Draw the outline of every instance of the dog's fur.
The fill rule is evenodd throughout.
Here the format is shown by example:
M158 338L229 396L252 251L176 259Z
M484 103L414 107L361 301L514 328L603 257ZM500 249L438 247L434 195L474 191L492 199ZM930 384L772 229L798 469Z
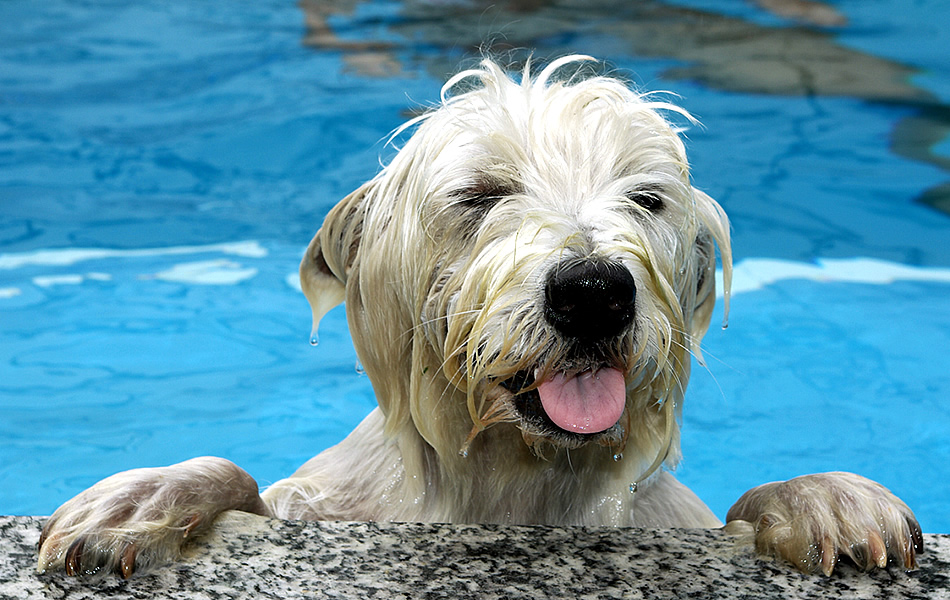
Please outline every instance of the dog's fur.
M707 527L722 525L709 509L670 474L680 457L678 420L692 359L709 324L715 299L716 245L721 255L727 302L731 262L728 220L716 201L692 186L682 140L662 113L689 118L682 110L633 91L619 79L582 74L585 57L567 57L516 83L490 61L447 82L440 106L406 125L413 134L384 171L335 206L312 241L301 265L301 281L317 323L326 311L345 299L353 340L380 404L349 436L258 496L256 482L229 461L205 457L165 468L130 471L110 477L66 503L48 521L40 543L39 570L63 567L72 575L107 570L123 574L178 557L183 540L204 529L224 510L237 509L280 518ZM852 474L814 475L754 489L731 510L727 520L750 523L760 551L787 558L803 569L831 572L840 552L864 568L885 565L889 554L910 569L923 544L912 511L883 487Z

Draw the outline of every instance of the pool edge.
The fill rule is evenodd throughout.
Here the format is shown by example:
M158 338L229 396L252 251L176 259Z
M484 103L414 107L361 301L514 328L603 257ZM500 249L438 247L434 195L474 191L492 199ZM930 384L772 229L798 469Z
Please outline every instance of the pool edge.
M769 597L874 598L950 598L950 535L927 534L918 570L908 573L895 566L866 575L844 565L833 577L806 576L781 563L760 560L721 530L674 529L664 530L377 523L304 522L267 519L241 513L225 514L212 533L190 546L182 563L125 581L78 581L58 573L39 575L35 572L35 548L44 517L0 517L0 600L27 598L155 598L159 599L264 597L273 598L659 598L674 597L721 598Z

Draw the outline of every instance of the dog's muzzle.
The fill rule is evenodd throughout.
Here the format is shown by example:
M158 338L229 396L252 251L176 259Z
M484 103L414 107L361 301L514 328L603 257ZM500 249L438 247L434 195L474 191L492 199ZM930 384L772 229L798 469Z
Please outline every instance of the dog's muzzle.
M626 405L626 390L623 370L607 358L603 348L627 331L634 319L636 288L633 277L623 265L611 262L588 261L553 270L545 285L543 314L548 323L559 333L570 348L573 363L537 382L538 372L523 372L503 384L513 395L511 402L526 426L545 436L576 445L599 439L616 437L618 425Z

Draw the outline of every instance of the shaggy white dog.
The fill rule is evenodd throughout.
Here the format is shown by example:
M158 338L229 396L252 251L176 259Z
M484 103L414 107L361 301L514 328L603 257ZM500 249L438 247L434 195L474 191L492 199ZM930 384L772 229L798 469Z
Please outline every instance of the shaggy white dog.
M670 474L680 457L678 420L691 365L715 303L715 245L719 247L728 299L731 260L728 219L716 202L692 186L682 141L661 112L686 113L635 92L614 78L581 75L586 57L567 57L516 83L490 60L446 83L441 106L405 126L415 132L383 172L335 206L312 241L301 265L301 281L317 323L329 308L345 300L353 340L380 404L346 439L259 495L256 481L228 460L206 457L163 468L133 470L110 477L64 504L47 522L39 547L39 570L62 568L74 576L110 570L122 576L178 557L183 541L209 527L220 512L233 509L282 518L673 527L720 527L709 508ZM884 567L890 555L911 569L923 542L913 513L884 487L852 474L832 473L765 485L746 494L727 516L754 533L759 551L788 559L803 570L830 573L842 554L862 568Z

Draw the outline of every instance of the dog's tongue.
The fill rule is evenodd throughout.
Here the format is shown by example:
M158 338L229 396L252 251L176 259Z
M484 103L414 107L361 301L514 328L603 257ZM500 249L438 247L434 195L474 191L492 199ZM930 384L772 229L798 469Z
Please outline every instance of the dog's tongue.
M623 373L619 370L611 368L594 372L587 371L571 376L559 373L541 383L537 389L545 412L556 425L564 430L587 434L600 432L608 429L618 422L624 410L626 393Z

